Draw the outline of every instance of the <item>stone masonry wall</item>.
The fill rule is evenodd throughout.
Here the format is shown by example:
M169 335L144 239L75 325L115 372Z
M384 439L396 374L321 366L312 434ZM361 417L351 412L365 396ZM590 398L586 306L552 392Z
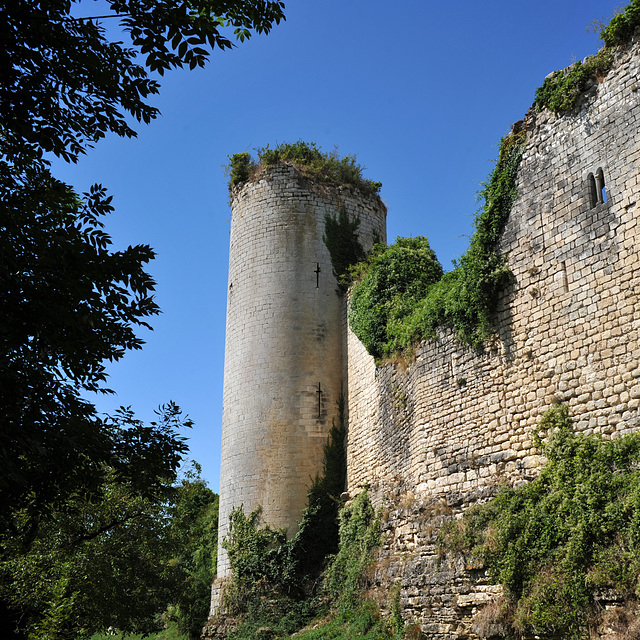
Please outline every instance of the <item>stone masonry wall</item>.
M437 558L435 543L440 523L477 500L492 495L498 482L517 483L534 477L542 461L532 447L530 433L554 401L567 402L577 430L611 436L640 428L640 306L640 261L638 247L640 212L640 50L637 40L631 48L617 53L616 65L590 93L577 111L565 116L530 111L524 122L529 138L518 176L518 195L499 247L507 257L515 280L500 302L495 338L481 355L458 343L447 329L418 348L415 361L406 367L394 363L377 368L355 336L348 334L348 487L352 495L367 483L379 505L384 504L386 541L376 575L380 587L399 581L405 615L419 622L428 639L476 637L473 619L480 606L493 598L498 588L487 583L480 569ZM606 202L598 203L598 194L590 186L589 174L596 176L600 169L604 178Z
M296 173L292 167L283 165L271 169L233 191L223 403L219 541L228 533L228 519L233 507L243 507L246 514L260 505L264 523L293 532L306 502L307 492L313 478L322 471L323 449L333 420L337 419L337 403L342 391L343 356L342 301L323 236L326 215L336 216L342 206L351 218L360 217L360 242L369 250L375 237L385 238L386 209L377 196L364 196L355 189L315 184ZM220 547L218 558L218 578L224 578L229 572L227 553ZM213 600L218 600L219 588L213 590Z

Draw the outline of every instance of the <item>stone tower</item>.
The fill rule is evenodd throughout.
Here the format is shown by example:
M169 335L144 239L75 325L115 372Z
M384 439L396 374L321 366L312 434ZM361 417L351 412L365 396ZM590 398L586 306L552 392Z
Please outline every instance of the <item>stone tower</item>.
M343 207L351 220L359 218L358 238L364 249L368 251L376 240L386 239L386 209L377 195L365 195L355 187L325 184L302 177L292 166L278 165L233 190L224 379L220 498L219 541L227 534L231 509L242 506L246 514L261 505L263 521L273 527L286 527L292 534L306 503L306 495L312 479L322 470L323 450L333 420L337 418L337 403L343 387L344 304L332 268L331 258L323 239L326 216L336 217ZM220 548L218 558L218 585L229 573L227 553ZM217 590L214 586L212 609L216 609Z

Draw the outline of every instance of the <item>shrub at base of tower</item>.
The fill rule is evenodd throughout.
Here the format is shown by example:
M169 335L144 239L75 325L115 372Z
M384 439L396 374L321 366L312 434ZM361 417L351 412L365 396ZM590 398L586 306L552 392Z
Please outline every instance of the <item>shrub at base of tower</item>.
M340 540L337 552L330 560L324 574L306 575L308 591L302 591L295 559L296 540L287 541L284 532L259 526L259 510L246 516L239 510L235 510L231 522L231 532L226 545L232 567L233 581L225 593L225 606L229 615L236 615L242 622L228 635L228 640L247 640L255 638L285 639L294 633L297 640L397 640L419 636L414 627L406 628L400 612L398 589L391 594L390 618L383 617L377 604L365 597L375 559L375 551L381 542L380 524L365 489L340 511Z
M232 511L230 518L230 533L222 543L228 554L232 572L232 579L224 591L223 609L231 616L235 616L243 622L230 638L253 638L258 629L269 629L273 637L282 637L299 629L314 616L321 576L327 556L338 551L338 497L344 489L346 464L344 449L344 400L339 401L340 424L332 426L324 451L323 475L315 480L308 494L308 505L303 514L296 535L288 540L285 530L276 530L260 524L260 508L245 516L241 507Z
M234 510L230 517L230 532L223 542L231 564L232 579L225 588L222 608L227 618L235 618L235 629L228 634L229 640L247 640L255 638L287 638L296 631L296 638L308 640L360 638L372 640L392 640L403 637L404 627L399 606L399 593L392 594L391 621L384 619L375 603L364 598L377 547L381 540L380 524L365 490L339 511L338 497L344 488L346 463L344 448L344 402L342 398L339 403L340 423L332 429L325 448L323 476L315 480L308 496L309 503L302 516L297 534L288 541L285 531L260 525L260 508L246 515L241 508ZM308 624L312 629L299 631Z
M610 638L620 640L637 636L640 632L640 436L637 432L607 441L599 436L574 433L566 406L557 405L545 414L533 439L548 460L537 479L520 489L506 488L491 502L468 511L462 519L451 523L440 540L443 550L471 555L482 560L491 576L504 587L503 601L493 604L479 616L482 625L502 628L506 636L558 637L585 640L603 624L614 631Z

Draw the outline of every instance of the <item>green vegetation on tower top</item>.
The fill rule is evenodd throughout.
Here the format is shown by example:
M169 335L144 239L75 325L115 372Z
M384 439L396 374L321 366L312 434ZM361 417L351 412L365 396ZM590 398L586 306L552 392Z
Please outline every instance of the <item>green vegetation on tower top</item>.
M268 145L257 151L258 158L256 162L247 151L230 156L227 170L229 177L229 188L243 184L257 177L265 169L281 164L293 166L302 176L338 185L354 186L367 196L377 194L382 186L380 182L376 182L363 177L364 167L357 163L355 154L340 157L336 150L324 153L314 142L308 143L300 140L294 143L283 143L271 149Z

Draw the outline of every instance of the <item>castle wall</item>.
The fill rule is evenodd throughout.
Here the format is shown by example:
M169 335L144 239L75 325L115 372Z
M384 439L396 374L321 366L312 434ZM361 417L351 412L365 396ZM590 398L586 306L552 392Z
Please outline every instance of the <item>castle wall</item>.
M351 218L360 217L360 242L370 250L375 235L385 238L386 209L377 196L365 197L354 189L315 184L298 176L292 167L282 166L272 169L232 192L232 207L223 404L219 541L228 533L228 517L234 507L243 507L246 514L260 505L264 523L293 532L306 502L306 495L313 478L322 471L323 449L333 420L337 419L337 404L343 385L342 300L323 238L326 215L336 216L343 205ZM220 548L218 558L218 578L227 576L229 571L227 553Z
M420 622L428 638L456 638L473 631L472 615L497 592L477 569L436 559L435 540L441 520L492 494L498 482L516 483L534 477L542 461L531 445L531 432L544 412L556 400L567 402L577 430L614 436L640 427L640 347L637 340L640 327L640 261L638 249L640 198L640 49L637 44L630 50L619 53L617 63L576 114L557 116L548 112L527 114L528 141L519 172L517 198L499 248L506 255L515 280L499 303L496 338L481 355L458 343L447 329L418 348L416 360L406 367L390 364L377 368L353 333L348 334L348 484L351 494L367 483L380 505L384 496L387 540L378 577L380 584L401 583L404 612ZM607 201L599 204L588 179L602 169Z

